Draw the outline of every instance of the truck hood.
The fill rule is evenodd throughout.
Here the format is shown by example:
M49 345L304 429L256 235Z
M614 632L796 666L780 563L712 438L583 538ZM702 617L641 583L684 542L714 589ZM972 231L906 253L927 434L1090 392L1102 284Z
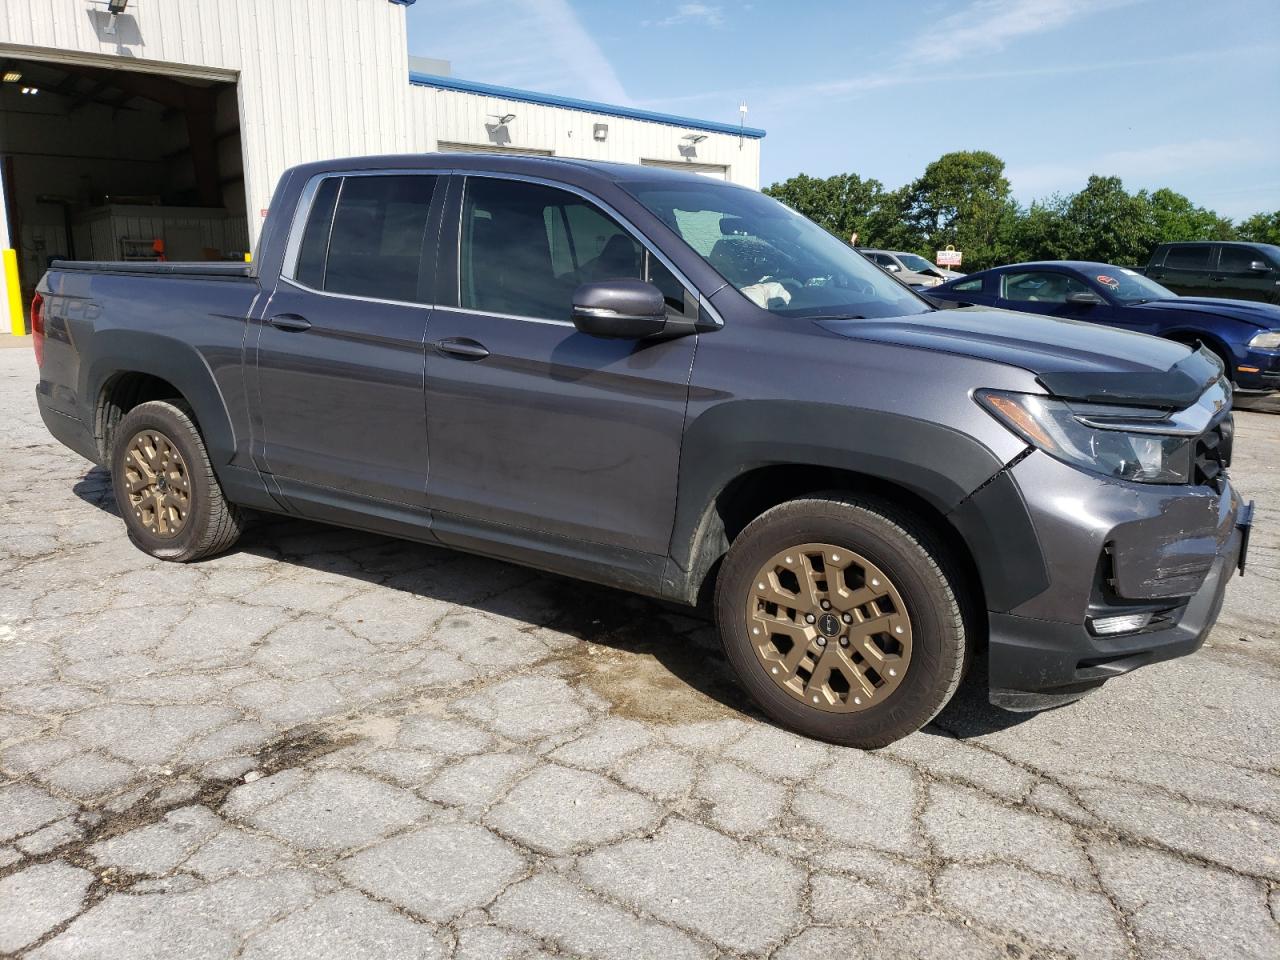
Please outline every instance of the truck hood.
M823 319L815 321L822 328L849 339L897 345L978 358L1027 369L1052 394L1066 399L1176 409L1191 405L1222 372L1218 361L1206 351L1192 352L1185 346L1150 336L1084 322L1009 311L971 307L889 319Z
M1128 309L1182 312L1201 315L1211 315L1244 322L1265 329L1280 329L1280 306L1245 300L1186 297L1177 297L1150 301L1131 305Z

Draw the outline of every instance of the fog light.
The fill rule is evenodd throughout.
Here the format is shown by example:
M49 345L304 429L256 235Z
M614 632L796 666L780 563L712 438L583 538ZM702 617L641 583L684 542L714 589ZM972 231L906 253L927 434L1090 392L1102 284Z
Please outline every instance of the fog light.
M1143 629L1150 623L1152 616L1150 612L1132 614L1093 619L1089 621L1090 628L1096 635L1115 635L1139 631Z

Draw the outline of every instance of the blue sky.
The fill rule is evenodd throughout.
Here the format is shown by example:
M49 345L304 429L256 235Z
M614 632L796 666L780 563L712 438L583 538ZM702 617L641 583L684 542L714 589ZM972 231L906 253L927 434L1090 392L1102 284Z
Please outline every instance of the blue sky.
M912 3L817 0L683 3L651 0L424 0L409 8L409 52L450 60L458 77L737 123L739 101L749 104L748 124L769 131L762 145L762 185L802 172L822 176L849 170L896 187L916 177L928 162L950 149L989 149L1002 158L1019 201L1079 189L1090 173L1119 175L1129 188L1169 186L1233 219L1280 208L1280 9L1275 0L923 0Z

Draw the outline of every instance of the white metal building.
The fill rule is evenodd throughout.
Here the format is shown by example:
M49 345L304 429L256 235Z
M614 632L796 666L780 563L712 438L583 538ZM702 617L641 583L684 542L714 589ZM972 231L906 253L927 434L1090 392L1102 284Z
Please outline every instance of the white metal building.
M491 150L591 158L682 167L754 187L758 185L761 131L409 71L405 15L412 0L0 0L0 250L11 248L6 287L20 286L25 300L50 259L217 259L241 257L252 249L279 175L291 164L340 156L444 150ZM18 300L5 289L0 305Z

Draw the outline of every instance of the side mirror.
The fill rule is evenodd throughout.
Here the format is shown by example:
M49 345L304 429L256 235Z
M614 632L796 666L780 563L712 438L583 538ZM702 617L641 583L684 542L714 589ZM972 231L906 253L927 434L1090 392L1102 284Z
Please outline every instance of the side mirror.
M616 339L642 339L662 333L667 323L665 300L662 293L655 285L636 279L617 279L581 284L574 292L571 318L577 330L592 336Z
M1251 262L1249 269L1252 272L1265 273L1270 271L1271 267L1265 262L1259 260L1255 260Z
M892 273L897 273L901 272L901 267L896 264L889 264L884 266L885 270Z
M1104 301L1102 297L1095 293L1090 291L1079 291L1067 295L1066 300L1067 304L1093 306L1102 304Z

